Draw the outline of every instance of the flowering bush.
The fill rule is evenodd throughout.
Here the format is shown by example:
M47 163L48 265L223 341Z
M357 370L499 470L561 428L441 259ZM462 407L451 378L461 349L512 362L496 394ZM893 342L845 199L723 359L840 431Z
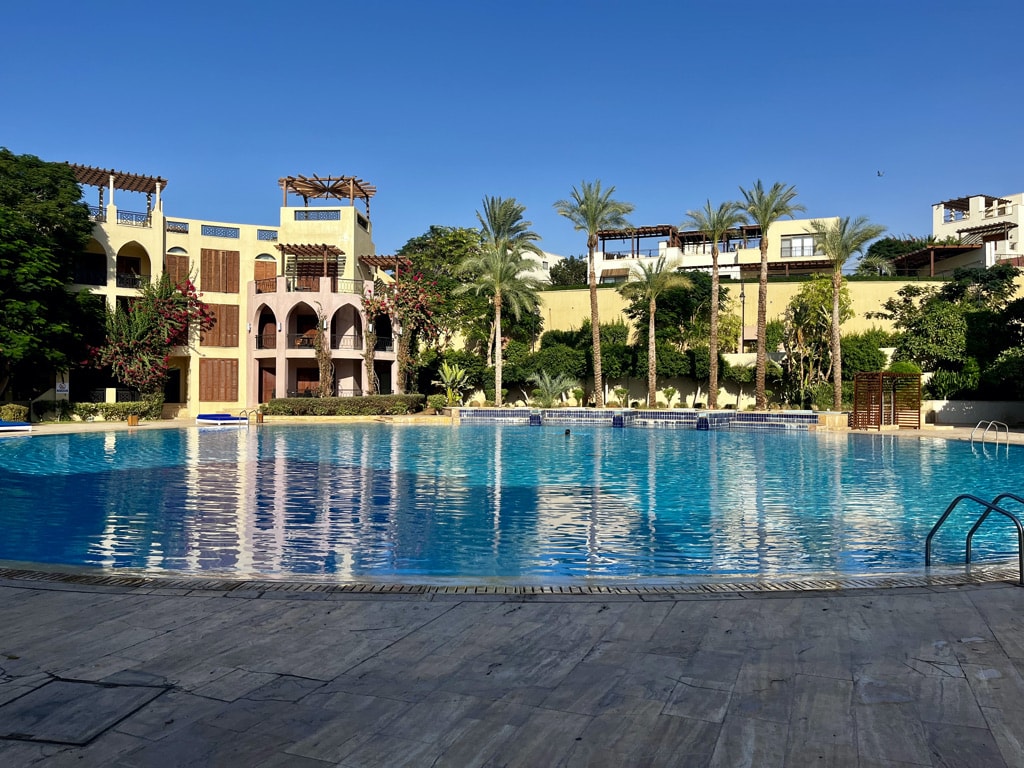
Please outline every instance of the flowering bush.
M215 317L200 297L191 278L176 287L166 272L159 280L144 287L140 296L124 305L118 304L112 311L108 308L106 318L106 343L94 352L93 363L98 367L110 367L118 381L146 395L153 395L161 391L167 379L171 348L178 346L191 346L197 335L214 327Z

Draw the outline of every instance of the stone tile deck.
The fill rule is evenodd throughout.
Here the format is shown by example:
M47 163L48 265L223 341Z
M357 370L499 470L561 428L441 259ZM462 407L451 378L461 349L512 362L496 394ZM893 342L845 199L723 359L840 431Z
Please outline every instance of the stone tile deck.
M786 593L771 592L505 595L433 592L403 594L245 589L219 590L207 581L199 589L0 578L0 765L11 766L474 766L1024 766L1024 589L1005 583Z

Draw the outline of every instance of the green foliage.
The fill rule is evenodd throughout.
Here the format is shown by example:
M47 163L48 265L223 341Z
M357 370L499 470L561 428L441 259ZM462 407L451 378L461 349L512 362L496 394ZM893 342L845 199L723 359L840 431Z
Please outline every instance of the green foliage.
M1020 400L1024 399L1024 347L1012 347L1002 351L988 368L984 371L983 379L988 395L994 399L1009 399Z
M583 326L578 330L548 330L540 337L540 345L541 349L551 346L563 345L574 349L585 350L590 343L590 329L589 318L583 322Z
M441 386L445 389L442 405L455 406L461 403L461 392L470 387L468 372L459 365L443 360L438 372L439 379L432 383ZM438 408L437 404L430 407Z
M915 363L908 361L893 361L886 370L893 373L919 374L922 372L920 367Z
M978 388L981 378L981 371L978 362L971 357L965 364L961 370L953 371L941 369L933 372L925 387L926 395L931 399L945 400L954 399L964 399L973 395Z
M555 344L542 348L531 356L528 367L536 373L547 372L554 377L562 376L576 381L581 379L585 376L587 369L586 351L559 344Z
M532 375L535 370L529 348L525 343L517 341L510 341L505 344L503 367L503 374L502 379L504 383L523 385L530 381Z
M109 367L118 381L146 395L153 395L162 391L167 379L171 349L176 346L190 346L199 333L212 329L215 320L207 305L200 299L191 278L179 287L175 285L168 273L163 273L159 280L143 286L140 295L127 305L118 304L107 312L105 345L99 349L95 362L98 367Z
M938 294L947 301L961 305L965 309L977 309L999 311L1005 307L1016 290L1015 279L1021 272L1018 268L1006 263L998 263L988 268L959 268L954 271L952 280L944 284Z
M628 389L624 387L618 386L613 389L613 393L620 408L621 407L628 407Z
M690 363L691 374L693 378L699 381L707 381L710 374L710 348L706 346L690 348L687 353Z
M28 421L29 415L29 410L27 406L11 403L0 404L0 420L5 421L24 422Z
M452 402L450 398L442 394L432 394L427 396L426 401L428 407L433 408L436 412L442 409L447 405L452 407L460 404L457 402Z
M552 375L545 371L541 371L532 376L531 380L535 385L532 394L541 408L553 408L563 394L573 388L577 383L574 378L560 374Z
M890 346L890 335L885 331L876 328L865 332L848 334L842 337L841 350L843 364L842 375L843 379L852 381L857 373L881 371L885 368L887 362L885 353L879 347Z
M786 337L786 323L782 320L776 319L767 322L766 327L766 349L770 352L776 351L783 344Z
M435 317L441 338L450 338L459 332L468 334L479 320L488 318L490 313L486 297L456 292L457 288L466 281L457 268L469 257L478 253L482 243L481 233L478 229L440 226L435 225L422 235L412 238L404 244L397 254L408 258L413 271L429 275L437 295Z
M862 258L858 261L855 273L860 276L875 276L890 275L894 273L895 269L893 262L897 257L920 249L925 244L922 239L904 235L902 236L891 236L878 239L870 245Z
M5 148L0 148L0 397L4 394L14 379L22 380L38 370L67 369L85 357L83 334L88 325L83 305L67 288L72 279L74 260L85 248L93 231L88 206L80 200L81 192L69 165L62 163L48 163L30 155L16 155ZM26 381L22 389L29 390L31 385Z
M667 407L671 408L673 400L678 391L672 386L668 386L663 388L662 392L666 400Z
M655 333L658 338L667 339L683 344L706 344L710 325L711 295L711 277L707 272L679 270L676 274L686 279L690 285L677 284L666 289L658 296L655 314ZM649 320L649 302L640 297L634 298L623 312L633 320L637 327L647 329ZM728 302L728 290L720 287L720 303Z
M263 406L264 413L271 415L296 416L352 416L401 415L421 411L426 399L423 394L403 394L401 395L379 395L339 398L335 397L321 398L275 398Z
M588 262L586 256L572 256L555 262L550 266L549 273L550 282L552 286L569 287L586 287L588 282Z

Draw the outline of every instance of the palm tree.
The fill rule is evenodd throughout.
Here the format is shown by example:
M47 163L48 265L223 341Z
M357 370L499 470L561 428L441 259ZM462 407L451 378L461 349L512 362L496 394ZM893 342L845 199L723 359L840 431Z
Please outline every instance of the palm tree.
M513 198L505 198L485 196L482 201L483 212L478 211L476 215L481 226L481 232L484 242L493 244L504 243L511 248L518 246L522 250L541 255L542 251L535 243L541 239L539 235L529 229L533 222L523 220L526 207Z
M716 210L708 199L704 209L687 211L687 218L681 227L699 229L711 240L712 272L710 319L710 349L708 406L712 409L717 408L718 381L718 331L719 309L719 268L718 261L719 253L718 244L723 241L729 231L746 222L746 217L739 203L732 201L721 203Z
M573 187L571 200L559 200L554 203L554 207L559 215L566 217L572 222L576 231L587 232L587 238L593 355L595 405L600 408L604 405L600 342L600 328L597 298L597 282L593 255L599 242L597 232L604 229L622 229L630 226L626 218L635 208L632 204L615 200L611 197L615 190L614 185L603 191L600 180L590 183L582 180L580 189Z
M756 408L763 409L767 407L767 400L765 384L767 359L766 343L767 279L768 238L770 226L784 216L792 217L794 213L805 210L804 206L793 202L797 194L795 187L777 182L766 192L759 178L751 190L739 188L745 200L741 205L752 223L758 225L761 231L760 244L760 264L758 298L757 331L757 346L755 376L755 386Z
M861 216L851 222L850 218L846 217L828 222L817 220L811 221L811 227L817 248L821 250L829 260L833 269L832 279L833 295L831 325L831 349L833 381L833 410L840 410L842 401L841 339L840 332L840 292L842 284L842 268L854 254L861 253L868 242L877 238L887 230L884 226L870 223L867 217Z
M526 274L532 268L526 262L518 248L505 248L500 244L486 243L478 255L467 257L460 266L460 271L471 277L472 282L459 286L458 292L472 291L478 295L484 294L491 297L494 309L494 324L496 340L495 369L495 402L497 406L502 406L502 371L503 355L501 345L502 333L501 329L502 311L507 306L518 319L524 310L536 306L539 283L536 279Z
M674 265L667 266L665 257L661 256L654 265L641 263L634 265L630 280L618 287L619 293L629 300L646 300L648 304L648 407L654 407L656 400L656 358L655 317L657 300L667 289L676 288L691 287L692 283L687 277L677 272Z

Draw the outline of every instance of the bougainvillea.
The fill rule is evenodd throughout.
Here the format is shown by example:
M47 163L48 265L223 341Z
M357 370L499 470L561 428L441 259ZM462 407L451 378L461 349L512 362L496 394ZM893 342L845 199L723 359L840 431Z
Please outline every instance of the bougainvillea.
M138 389L143 395L152 395L161 391L167 381L171 351L174 346L191 346L201 332L212 330L216 318L200 297L191 278L177 287L165 272L159 280L143 287L139 296L106 312L106 343L94 352L93 362L98 367L110 367L116 379L124 385Z
M404 391L416 364L414 352L421 342L430 344L439 336L440 327L434 315L442 299L433 282L426 279L422 273L408 271L412 263L407 260L399 263L396 269L394 282L386 283L378 280L375 284L373 293L363 295L363 311L368 324L385 315L391 319L397 337L397 355L400 390ZM367 342L367 368L372 382L373 351L377 335L369 331Z

